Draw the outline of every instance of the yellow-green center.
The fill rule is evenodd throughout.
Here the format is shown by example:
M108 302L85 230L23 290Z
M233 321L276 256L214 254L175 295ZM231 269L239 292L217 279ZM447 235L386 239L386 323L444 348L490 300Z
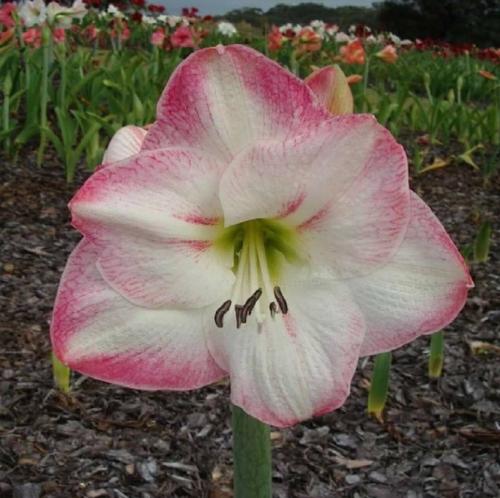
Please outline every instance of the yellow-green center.
M215 247L226 254L231 253L233 260L233 271L236 278L231 297L220 306L215 315L216 324L221 327L224 314L234 305L236 316L237 327L246 322L247 317L254 312L258 322L262 322L269 312L272 316L279 311L286 313L288 308L286 301L281 292L279 284L286 263L299 263L301 259L298 249L300 245L296 231L278 220L260 219L255 219L225 228L221 232L215 243Z

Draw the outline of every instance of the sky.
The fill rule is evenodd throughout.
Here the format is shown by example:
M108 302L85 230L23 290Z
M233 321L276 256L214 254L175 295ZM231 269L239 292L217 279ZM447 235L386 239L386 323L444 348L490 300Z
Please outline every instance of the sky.
M173 14L179 14L183 7L195 6L199 8L201 14L212 14L216 15L223 14L232 9L246 7L246 6L257 7L267 10L271 7L279 3L289 4L292 5L310 1L316 3L321 3L329 7L336 7L344 5L363 6L370 6L374 0L302 0L282 1L278 0L274 1L264 0L162 0L158 3L164 4L167 8L168 13Z

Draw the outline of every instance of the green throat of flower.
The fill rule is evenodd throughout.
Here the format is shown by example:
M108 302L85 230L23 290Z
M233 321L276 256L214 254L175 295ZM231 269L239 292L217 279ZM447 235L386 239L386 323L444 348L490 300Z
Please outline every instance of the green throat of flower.
M276 220L262 219L255 219L225 228L215 242L217 248L225 252L229 251L233 257L233 271L236 278L232 291L231 298L223 302L215 313L214 319L217 326L222 328L224 317L234 304L235 315L237 328L246 323L249 316L253 314L260 325L269 313L272 318L278 313L286 314L288 310L288 304L278 284L282 276L285 265L301 263L302 259L298 251L299 245L298 235L295 230Z

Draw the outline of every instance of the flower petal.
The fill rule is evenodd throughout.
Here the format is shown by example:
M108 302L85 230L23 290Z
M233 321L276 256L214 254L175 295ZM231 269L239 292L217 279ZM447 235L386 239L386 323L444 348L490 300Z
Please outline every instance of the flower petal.
M237 156L223 175L219 194L224 213L225 224L229 225L256 218L276 218L297 228L304 242L303 251L316 271L326 272L326 277L341 278L368 273L389 260L397 249L404 235L409 217L409 193L407 163L404 151L391 135L370 116L362 115L332 117L320 130L302 135L283 143L261 143Z
M171 78L157 106L157 121L150 129L142 146L146 149L155 149L172 145L197 147L228 162L238 152L257 140L271 137L279 139L294 133L300 129L314 126L328 115L327 111L315 100L310 89L299 79L277 64L251 48L237 45L198 50L180 64Z
M352 279L348 283L365 316L367 324L367 332L361 351L362 355L371 355L397 348L413 340L420 335L432 333L439 330L454 320L465 303L468 290L473 284L464 260L440 223L430 209L416 194L412 193L411 200L411 217L406 235L397 253L389 264L366 277Z
M145 136L147 132L145 129L140 127L130 125L122 128L117 131L112 138L104 154L102 162L103 165L123 160L138 153L140 150Z
M274 426L285 427L335 409L342 405L349 393L351 380L357 364L359 348L363 338L365 327L363 317L348 291L338 282L324 281L286 283L281 287L289 306L289 313L285 315L277 314L274 319L267 316L260 329L252 315L240 329L236 328L233 313L226 315L223 329L214 329L209 335L209 346L213 356L222 368L230 373L231 383L231 400L251 415Z
M353 96L347 79L341 68L337 65L333 65L317 69L303 81L310 87L323 105L334 115L351 114L354 110Z
M149 390L164 389L192 389L212 383L225 375L212 359L207 348L204 330L206 325L205 310L153 310L137 307L112 290L100 276L95 266L99 248L84 239L75 249L69 259L58 290L51 327L51 337L54 351L58 358L72 369L101 380L130 387Z
M96 172L77 193L70 204L74 226L101 248L98 266L105 280L116 290L136 305L152 307L171 306L200 306L226 299L235 277L230 269L232 261L223 260L211 243L220 229L218 225L221 209L216 195L220 173L218 164L204 159L194 151L170 149L143 152L125 161L111 165Z

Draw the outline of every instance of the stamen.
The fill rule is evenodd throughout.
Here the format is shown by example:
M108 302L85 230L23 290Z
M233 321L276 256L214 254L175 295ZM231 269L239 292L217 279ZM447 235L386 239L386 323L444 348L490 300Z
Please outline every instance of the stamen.
M276 286L275 286L273 290L274 290L274 295L275 297L279 307L282 313L285 314L288 312L288 305L281 291L280 287Z
M262 294L262 289L257 289L247 300L243 306L242 314L241 319L242 323L246 323L247 316L251 315L251 314L257 302L261 296Z
M253 310L254 307L261 296L262 295L262 291L263 290L259 289L253 293L247 300L244 305L245 310L246 314L250 315Z
M240 305L235 305L235 309L236 323L237 328L239 329L242 323L245 323L246 318L246 316L244 320L242 315L244 308L244 306Z
M275 302L274 301L270 303L269 306L271 317L275 317L274 316L277 312L277 306Z
M232 303L231 300L226 300L216 311L215 313L214 320L216 324L219 328L223 328L223 321L224 315L228 312L230 308Z

